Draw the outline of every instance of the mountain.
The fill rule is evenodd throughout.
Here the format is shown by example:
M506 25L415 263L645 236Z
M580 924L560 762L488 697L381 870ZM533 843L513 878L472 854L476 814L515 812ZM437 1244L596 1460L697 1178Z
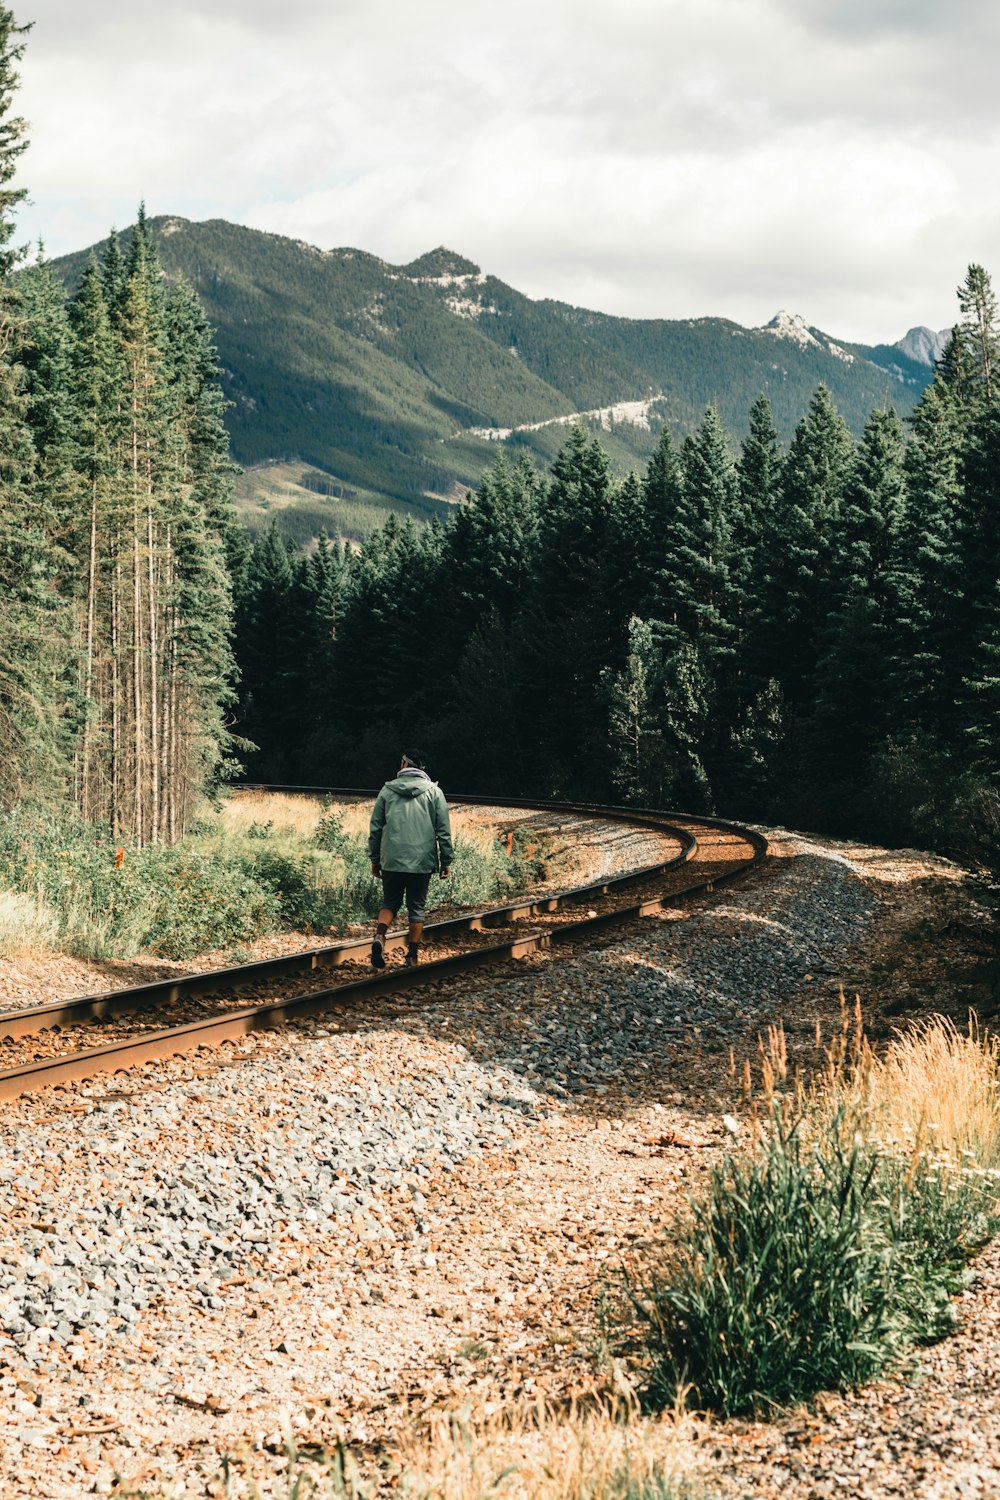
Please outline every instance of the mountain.
M932 366L941 355L952 330L948 328L936 332L924 326L919 326L910 329L903 339L893 346L899 350L909 359L917 363Z
M390 510L422 515L445 512L481 475L500 443L548 462L565 438L565 424L577 416L603 429L603 440L620 472L644 464L665 422L680 436L691 430L712 401L734 436L742 435L750 405L761 390L769 393L780 433L787 439L819 382L825 381L849 424L858 432L871 408L887 401L908 412L931 376L930 366L901 345L875 348L838 343L785 312L761 330L714 318L676 321L614 317L549 300L534 301L443 246L399 267L357 249L328 250L217 220L200 223L163 216L151 222L166 273L183 275L196 289L216 330L234 456L248 469L237 485L247 522L255 530L277 511L288 534L302 540L321 529L360 536ZM90 250L51 262L70 288L75 287Z

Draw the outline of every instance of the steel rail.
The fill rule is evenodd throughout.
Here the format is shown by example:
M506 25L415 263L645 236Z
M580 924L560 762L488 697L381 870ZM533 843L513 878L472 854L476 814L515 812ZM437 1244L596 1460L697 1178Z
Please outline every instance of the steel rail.
M356 999L393 993L505 959L519 958L633 919L665 910L746 874L764 859L768 841L756 831L722 820L585 804L521 802L469 796L451 798L451 802L579 812L675 831L666 819L683 816L686 822L722 831L750 846L752 855L708 879L622 908L577 920L550 931L527 933L505 942L430 961L415 969L396 969L331 988L223 1013L218 1016L152 1032L67 1055L39 1060L0 1072L0 1099L11 1098L45 1087L82 1081L103 1072L115 1072L278 1027L294 1020L314 1016ZM693 846L675 860L631 875L634 882L692 858ZM567 892L575 897L624 883L625 876ZM368 795L352 789L297 788L302 791L335 795ZM467 920L473 921L489 914L480 912ZM229 976L240 970L214 971ZM541 906L554 898L543 898Z
M372 941L368 936L238 965L159 980L135 986L0 1012L0 1039L14 1040L46 1030L56 1030L144 1010L209 993L328 966L336 967L366 954ZM463 914L425 925L426 937L440 937L464 931L478 931L558 910L561 906L583 902L667 872L690 860L697 851L697 837L651 813L630 817L609 814L609 819L653 829L677 840L682 851L669 860L632 872L535 898L522 897L507 905ZM394 935L385 944L389 952L406 945L405 935ZM568 814L584 810L573 804L552 804ZM453 797L451 804L472 803L472 798ZM487 799L478 799L481 805L495 805ZM372 795L353 790L351 796Z

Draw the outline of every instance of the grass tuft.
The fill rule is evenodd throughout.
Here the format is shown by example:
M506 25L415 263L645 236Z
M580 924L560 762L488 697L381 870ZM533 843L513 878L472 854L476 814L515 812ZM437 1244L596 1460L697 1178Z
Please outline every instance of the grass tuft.
M896 1040L883 1059L874 1057L858 1025L852 1036L847 1025L828 1053L827 1073L814 1086L788 1082L782 1036L775 1032L763 1054L764 1087L751 1121L751 1144L726 1151L669 1255L630 1278L629 1294L643 1329L649 1357L649 1398L657 1405L676 1402L687 1387L696 1403L731 1414L786 1405L824 1388L858 1385L897 1361L909 1346L941 1336L955 1326L951 1295L961 1288L965 1263L999 1223L1000 1131L996 1044L960 1034L946 1021L933 1021Z
M59 925L57 917L42 899L23 892L0 890L0 958L10 959L39 948L51 947L58 939Z
M504 1500L683 1500L697 1493L693 1477L695 1445L693 1423L675 1415L653 1420L641 1417L630 1404L620 1403L559 1412L543 1407L519 1408L490 1417L474 1416L468 1408L458 1413L440 1413L405 1440L395 1457L399 1468L398 1492L412 1500L484 1500L488 1496Z

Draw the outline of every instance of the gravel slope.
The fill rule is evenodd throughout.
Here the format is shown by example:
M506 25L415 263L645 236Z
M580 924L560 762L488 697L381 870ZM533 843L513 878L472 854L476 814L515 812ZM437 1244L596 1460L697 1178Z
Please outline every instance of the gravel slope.
M396 1019L341 1030L328 1022L252 1039L221 1053L3 1108L0 1160L0 1466L5 1494L62 1497L110 1490L115 1472L146 1486L173 1476L203 1488L221 1453L242 1443L279 1450L282 1421L320 1442L344 1425L356 1441L378 1440L414 1412L438 1401L578 1393L592 1386L596 1304L604 1271L659 1232L722 1140L731 1046L741 1058L764 1025L785 1017L805 1054L815 1019L836 1020L842 980L863 984L887 931L910 920L905 892L953 879L949 867L913 854L888 865L880 851L829 849L779 833L765 870L711 906L645 922L561 961L544 956L445 990L410 992ZM923 1357L928 1377L894 1398L900 1448L877 1391L829 1406L829 1415L758 1428L729 1424L709 1430L704 1456L716 1486L743 1495L993 1493L988 1446L974 1456L974 1414L997 1436L994 1318L984 1341L957 1339ZM944 1471L914 1458L944 1444L974 1489L928 1489ZM978 1319L995 1306L997 1259L988 1255L968 1306ZM943 1439L937 1382L950 1390L953 1434ZM916 1488L886 1488L903 1461Z

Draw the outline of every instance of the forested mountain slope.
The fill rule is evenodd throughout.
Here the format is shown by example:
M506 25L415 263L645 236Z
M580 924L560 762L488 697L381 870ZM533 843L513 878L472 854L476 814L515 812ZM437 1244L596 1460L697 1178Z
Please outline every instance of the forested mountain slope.
M246 519L256 530L269 511L282 509L285 529L301 538L321 529L361 535L387 509L434 513L478 481L499 440L549 461L566 436L563 420L577 412L596 412L612 462L620 472L645 463L665 422L678 435L694 429L706 405L714 402L732 433L743 434L750 405L761 390L770 396L780 434L787 438L819 381L827 384L850 427L858 433L870 408L887 404L908 412L931 375L931 367L894 346L876 351L840 346L793 318L766 330L750 330L724 320L665 321L616 318L549 301L533 301L452 252L439 248L402 267L352 248L322 251L303 243L217 220L200 223L162 217L149 222L166 273L182 275L195 287L217 335L234 456L253 471L240 483ZM90 252L82 251L52 263L69 285L77 283Z

